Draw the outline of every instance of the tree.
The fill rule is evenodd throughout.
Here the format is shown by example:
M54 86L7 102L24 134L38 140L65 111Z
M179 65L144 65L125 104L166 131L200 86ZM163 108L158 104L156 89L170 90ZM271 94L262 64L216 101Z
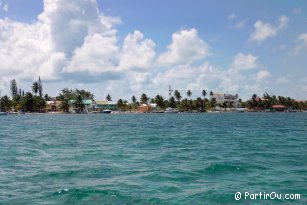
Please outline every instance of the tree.
M192 93L192 91L190 90L188 90L187 93L186 93L189 98L191 97Z
M112 101L111 95L109 94L107 94L106 99L108 101Z
M213 96L213 91L210 91L210 96Z
M75 108L80 109L81 112L84 110L85 106L83 103L83 96L80 94L79 93L76 97L74 104Z
M29 92L28 91L22 99L21 104L22 108L28 110L26 111L32 112L34 111L35 103L32 93Z
M175 98L172 96L169 100L168 104L169 106L169 107L173 108L177 107L176 106Z
M207 94L206 90L202 90L202 94L204 98L205 98Z
M32 92L35 94L37 94L39 90L39 86L38 82L34 82L32 85Z
M204 101L199 97L198 97L195 102L195 103L197 110L203 112L204 110Z
M124 105L124 103L122 99L119 99L117 102L117 106L120 111L121 111Z
M12 98L13 98L18 95L18 91L17 84L15 79L14 79L12 80L11 81L11 86L10 84L11 94Z
M161 95L157 95L154 99L154 101L157 105L158 107L163 108L165 107L164 100L164 99Z
M143 104L147 104L149 100L148 96L144 93L141 95L140 102Z
M50 101L50 99L51 99L47 93L46 95L45 93L44 98L46 101Z
M38 85L38 89L39 97L41 97L42 99L43 95L43 89L41 79L39 75Z
M174 93L174 95L177 101L180 101L182 97L179 91L177 90L175 90Z
M6 95L4 96L0 99L0 109L1 111L5 111L5 112L10 110L12 105L12 100L11 102L10 98Z
M214 110L216 106L217 105L216 100L215 98L212 98L210 102L211 109Z
M60 109L64 112L69 112L70 105L68 100L67 99L63 101L60 103Z
M137 99L135 99L137 98L133 95L131 99L133 104L136 104Z
M193 103L191 102L192 100L191 99L192 91L190 90L188 90L186 94L187 94L187 95L190 99L188 105L189 103L189 107L190 111L192 111L192 107Z

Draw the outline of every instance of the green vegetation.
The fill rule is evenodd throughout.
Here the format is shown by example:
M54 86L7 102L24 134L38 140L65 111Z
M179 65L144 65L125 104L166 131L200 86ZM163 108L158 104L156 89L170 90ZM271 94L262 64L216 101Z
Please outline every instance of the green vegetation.
M62 89L58 96L52 99L48 94L43 95L43 88L41 79L39 76L38 81L32 83L31 90L33 92L26 92L22 89L18 89L17 83L15 79L12 80L10 86L11 96L4 95L0 100L0 107L2 111L16 111L23 110L27 112L45 112L47 106L46 101L59 101L59 108L64 112L69 112L70 108L72 107L82 112L85 110L84 100L90 100L94 101L94 95L89 91L76 89L74 90L66 88ZM183 99L181 93L176 89L173 94L166 100L162 95L158 94L155 97L151 98L145 93L141 95L138 102L136 95L131 97L131 103L124 99L119 99L117 102L117 108L121 111L133 111L137 110L140 104L156 103L158 110L163 110L168 107L179 109L182 112L204 112L214 110L218 107L224 110L234 108L234 102L225 102L221 104L218 104L215 98L211 98L214 94L211 90L209 94L210 100L206 97L208 92L206 90L202 90L198 95L202 97L196 97L196 99L191 98L193 94L191 90L187 90L186 95L187 97ZM269 109L274 105L284 106L284 109L290 111L307 110L307 101L297 101L289 97L270 95L265 92L261 98L257 94L253 94L250 100L243 102L239 98L239 107L248 109L254 111L263 111ZM107 93L106 100L111 102L112 98L111 95Z

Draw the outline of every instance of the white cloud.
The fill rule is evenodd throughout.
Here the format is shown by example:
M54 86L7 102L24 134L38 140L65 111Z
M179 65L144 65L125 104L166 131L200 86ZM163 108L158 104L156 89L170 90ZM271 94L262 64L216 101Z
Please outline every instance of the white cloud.
M269 23L265 23L261 21L256 21L254 25L254 29L255 29L253 33L251 33L250 37L251 39L256 41L261 42L269 38L276 36L278 32L279 32L286 28L288 24L289 20L287 16L284 15L279 18L279 25L277 26L273 26Z
M77 72L87 72L91 74L103 73L104 72L116 71L116 66L118 63L118 54L119 50L116 44L117 40L115 36L105 36L101 34L96 33L96 34L89 36L85 37L83 45L80 47L75 49L73 53L72 59L68 62L68 66L63 69L64 72L70 72L68 73Z
M174 33L172 36L172 43L167 47L167 51L159 56L159 63L162 65L171 65L182 64L193 63L193 62L204 58L204 57L209 55L209 48L207 44L198 36L198 33L196 29L192 29L188 30L183 30L179 32Z
M233 20L238 18L236 14L234 13L230 14L227 18L230 20Z
M155 56L155 45L153 41L149 39L144 39L144 35L139 31L134 31L134 33L132 34L128 34L124 41L121 54L119 67L122 70L137 69L146 70L152 67Z
M294 53L297 54L302 50L302 49L307 48L307 33L301 33L297 38L297 44L294 49Z
M90 74L108 72L114 69L112 66L117 63L118 50L116 32L112 26L116 23L120 23L120 19L103 15L98 9L97 1L93 0L44 0L44 11L39 15L37 21L29 24L10 20L11 19L0 19L0 60L5 63L0 64L0 70L3 75L0 77L1 81L7 78L11 78L33 80L39 75L45 80L52 80L61 79L66 72L70 73L75 72L87 72Z
M262 70L260 71L254 76L254 80L258 82L260 82L272 76L270 72L266 70Z
M253 54L248 54L238 53L234 58L234 59L231 65L231 69L238 70L248 70L253 69L257 67L257 61L258 57L251 55Z

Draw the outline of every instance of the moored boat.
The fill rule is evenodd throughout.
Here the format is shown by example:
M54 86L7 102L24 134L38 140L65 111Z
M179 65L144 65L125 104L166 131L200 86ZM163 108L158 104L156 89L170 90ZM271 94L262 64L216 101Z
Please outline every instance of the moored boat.
M179 110L178 109L174 109L174 108L169 107L167 108L166 109L164 113L179 113Z
M108 109L105 109L101 112L105 114L110 114L112 111Z

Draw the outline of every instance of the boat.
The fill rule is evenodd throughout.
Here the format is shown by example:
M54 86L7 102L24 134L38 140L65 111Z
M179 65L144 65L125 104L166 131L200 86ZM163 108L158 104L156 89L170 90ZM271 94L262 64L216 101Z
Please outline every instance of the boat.
M112 111L108 109L105 109L101 112L105 114L110 114Z
M164 113L179 113L179 110L178 109L174 109L174 108L169 107L167 108L166 109Z

